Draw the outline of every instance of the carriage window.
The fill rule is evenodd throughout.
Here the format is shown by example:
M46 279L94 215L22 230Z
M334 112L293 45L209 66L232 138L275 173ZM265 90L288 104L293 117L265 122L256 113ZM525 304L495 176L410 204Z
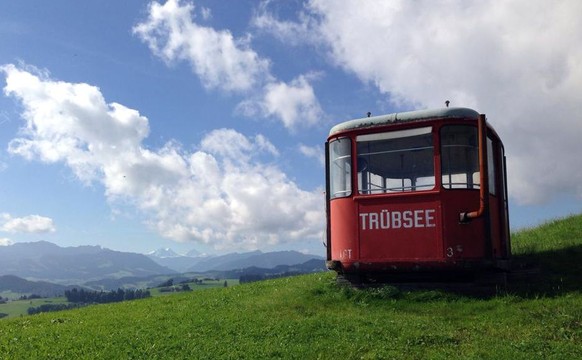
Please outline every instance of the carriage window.
M433 138L431 126L422 128L389 132L377 134L361 135L357 137L357 151L358 189L360 194L376 194L409 191L431 190L435 186Z
M494 160L493 143L492 139L488 138L487 139L487 152L488 170L489 192L494 195L496 194L496 187L495 178L496 176Z
M480 178L479 173L478 146L478 135L477 128L472 126L457 125L445 126L441 129L441 158L442 186L447 189L479 189Z
M346 197L351 195L351 142L349 138L340 138L329 143L329 164L330 198Z
M470 126L444 126L441 131L441 148L442 184L445 189L480 189L480 184L479 162L478 147L478 132L476 127ZM489 190L491 194L495 195L496 190L495 183L495 171L493 142L491 138L487 138L487 154L488 168Z

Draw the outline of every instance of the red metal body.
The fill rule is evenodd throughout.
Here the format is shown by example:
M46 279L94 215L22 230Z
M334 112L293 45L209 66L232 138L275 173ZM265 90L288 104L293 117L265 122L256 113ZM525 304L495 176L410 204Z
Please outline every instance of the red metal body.
M448 108L387 115L353 120L338 125L332 129L326 143L327 215L327 267L343 274L387 273L452 270L508 269L511 255L508 216L504 149L501 141L493 129L485 122L485 117L470 109L460 108Z

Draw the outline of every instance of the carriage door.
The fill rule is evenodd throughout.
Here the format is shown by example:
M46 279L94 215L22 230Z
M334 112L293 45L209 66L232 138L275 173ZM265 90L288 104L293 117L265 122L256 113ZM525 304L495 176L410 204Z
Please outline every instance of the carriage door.
M442 247L440 235L440 204L436 195L432 191L435 187L434 145L432 127L425 127L357 136L356 158L358 191L356 198L358 205L358 219L361 261L379 261L383 260L400 261L437 259L442 256Z

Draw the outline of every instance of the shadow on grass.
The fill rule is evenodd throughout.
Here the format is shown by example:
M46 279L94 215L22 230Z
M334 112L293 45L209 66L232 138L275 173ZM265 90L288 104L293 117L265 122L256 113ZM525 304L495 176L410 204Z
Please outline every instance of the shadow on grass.
M555 296L562 295L572 292L580 292L582 289L582 245L576 245L561 249L530 253L518 254L513 256L513 269L508 281L507 292L523 297Z
M458 273L451 273L449 277L430 278L386 277L379 281L371 281L358 282L348 281L344 278L338 278L337 285L342 288L341 292L348 297L358 301L365 298L386 299L395 299L404 298L414 301L424 301L454 299L460 296L478 299L486 299L498 296L510 295L528 299L532 298L561 296L582 291L582 245L576 245L557 250L550 250L513 255L512 270L506 277L501 273L487 274L484 279L480 276L473 276L463 277Z

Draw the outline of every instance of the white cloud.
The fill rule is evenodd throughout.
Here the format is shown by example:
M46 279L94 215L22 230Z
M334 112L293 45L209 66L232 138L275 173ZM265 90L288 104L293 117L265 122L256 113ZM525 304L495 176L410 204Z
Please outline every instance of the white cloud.
M133 30L149 47L152 52L157 56L168 62L180 60L188 61L205 86L209 88L216 88L228 91L246 91L262 81L261 77L268 76L269 61L263 59L254 51L250 48L248 38L235 39L229 31L218 31L212 28L198 25L192 19L194 7L192 3L182 3L177 0L168 0L164 5L154 2L149 4L149 16L147 20L135 26ZM210 14L206 9L202 14Z
M325 162L325 157L324 150L322 147L318 146L309 146L302 144L299 145L299 150L304 156L315 159L319 162L320 165L324 166Z
M317 24L316 20L304 12L299 13L300 22L281 20L274 14L269 11L269 7L273 3L270 1L263 1L254 17L252 18L251 22L253 26L277 38L282 41L287 45L301 45L307 43L317 45L323 40L318 37L318 33L313 31Z
M201 7L201 14L203 19L206 20L210 20L212 17L212 13L211 9L210 9L206 7Z
M266 114L279 116L286 128L291 129L297 128L298 124L309 126L316 124L322 117L322 111L316 98L312 87L304 76L300 76L289 84L283 83L271 83L266 86L266 92L262 106Z
M578 166L582 147L579 137L582 131L582 103L579 96L582 92L582 23L582 2L575 0L552 2L541 0L518 0L509 2L500 0L474 1L456 0L447 2L367 1L364 6L359 0L344 1L312 0L305 9L312 16L301 15L299 30L308 25L318 39L325 39L329 60L388 95L393 103L402 108L439 107L448 99L456 106L468 106L484 112L505 141L507 151L510 194L521 203L540 203L561 193L582 196L582 167ZM269 29L282 32L280 37L285 37L289 25L276 26L270 18Z
M299 76L289 84L282 82L273 82L266 85L264 89L264 93L259 100L247 100L238 105L238 110L248 116L276 117L280 119L283 124L287 129L292 131L296 130L300 127L310 127L316 125L323 117L323 112L315 95L313 88L305 76Z
M242 101L237 110L247 116L273 117L280 120L286 128L293 130L300 125L307 127L314 125L321 116L320 105L306 76L300 76L289 84L279 81L270 72L270 60L262 57L251 48L249 36L236 39L229 30L218 31L210 27L201 26L194 21L194 7L193 3L174 0L168 0L164 5L152 1L149 6L148 19L136 25L133 30L136 35L149 46L151 52L168 63L183 61L190 63L193 71L208 89L220 89L224 91L241 93L253 99ZM208 9L202 8L203 19L209 13Z
M0 246L9 246L14 244L14 243L11 239L7 238L0 238Z
M230 129L220 129L210 132L202 139L195 152L187 153L176 142L170 142L158 150L145 149L142 143L148 133L148 120L137 111L114 103L106 103L98 88L85 84L76 84L52 80L45 75L39 75L11 65L1 67L6 75L5 93L19 100L23 107L22 116L25 122L21 137L11 140L9 150L12 154L46 162L61 162L67 165L79 179L86 183L97 182L103 184L106 196L112 204L131 204L147 215L149 224L166 237L180 241L194 240L210 244L216 248L256 248L261 245L297 241L320 237L323 212L320 191L303 191L279 169L263 159L279 155L275 147L263 134L249 137Z
M13 217L9 214L3 212L0 216L0 231L12 233L44 233L55 232L56 229L51 218L45 217L38 215L33 215L17 218Z
M26 136L11 140L8 149L10 153L20 155L28 159L39 159L46 162L65 161L82 181L91 181L102 169L100 165L106 159L115 158L119 152L133 152L149 132L148 120L136 111L115 103L106 104L98 88L85 84L75 84L48 80L45 74L41 75L22 70L13 65L6 65L1 68L7 76L7 83L4 89L5 95L18 97L27 108L22 115L27 124L20 131ZM140 155L134 152L134 156Z
M245 136L232 129L218 129L211 132L205 136L201 143L201 150L209 152L238 163L247 163L251 158L253 154L264 152L276 156L279 154L277 149L267 138L260 134L253 139Z

